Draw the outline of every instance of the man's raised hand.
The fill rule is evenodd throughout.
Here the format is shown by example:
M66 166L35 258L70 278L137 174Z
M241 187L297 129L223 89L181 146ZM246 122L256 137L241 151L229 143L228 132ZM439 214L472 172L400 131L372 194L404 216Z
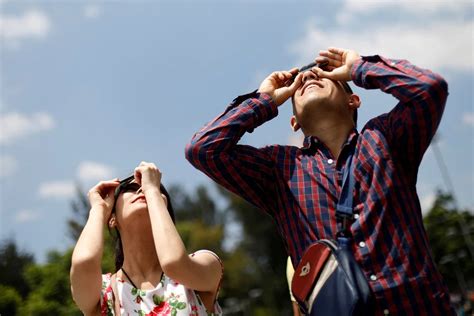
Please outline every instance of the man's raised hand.
M298 73L298 68L294 68L289 71L278 71L274 72L264 79L260 86L258 90L259 93L268 93L272 98L275 104L279 106L292 96L301 83L302 75L301 73L297 75L295 79L290 86L285 86L285 83L292 78L294 74Z
M326 78L338 81L351 81L351 70L354 62L360 59L360 55L356 51L352 50L345 49L339 48L331 47L326 50L320 51L319 56L314 60L319 63L326 62L328 63L324 70L318 68L316 71L317 75L322 78Z

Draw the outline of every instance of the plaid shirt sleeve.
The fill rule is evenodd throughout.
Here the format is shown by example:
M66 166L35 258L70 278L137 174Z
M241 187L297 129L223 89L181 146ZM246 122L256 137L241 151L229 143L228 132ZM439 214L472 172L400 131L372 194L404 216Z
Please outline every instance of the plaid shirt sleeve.
M206 125L197 133L193 137L186 147L186 159L194 166L224 187L242 197L255 206L268 212L274 208L270 206L274 203L267 198L274 189L274 161L272 157L272 147L257 148L250 146L237 144L241 137L247 132L251 132L257 127L278 115L278 109L269 95L254 92L237 98L229 105L225 112Z
M396 97L400 102L388 113L377 118L382 125L391 148L394 148L399 160L415 177L421 160L433 137L440 122L444 109L448 93L446 81L440 76L430 71L416 67L405 60L391 60L376 55L363 57L352 67L352 77L356 85L368 89L379 89Z

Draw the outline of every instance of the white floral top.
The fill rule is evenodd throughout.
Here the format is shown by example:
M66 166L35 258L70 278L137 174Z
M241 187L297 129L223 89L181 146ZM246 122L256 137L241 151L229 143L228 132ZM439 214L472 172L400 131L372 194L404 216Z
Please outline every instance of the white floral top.
M184 315L188 316L213 315L222 315L222 311L217 301L214 306L214 310L207 312L201 300L194 290L188 289L164 275L161 281L154 290L143 290L137 289L127 282L117 276L117 289L120 300L121 315L158 316L163 316L167 315L178 316ZM115 316L114 308L113 295L111 284L111 273L102 275L101 315L106 316Z

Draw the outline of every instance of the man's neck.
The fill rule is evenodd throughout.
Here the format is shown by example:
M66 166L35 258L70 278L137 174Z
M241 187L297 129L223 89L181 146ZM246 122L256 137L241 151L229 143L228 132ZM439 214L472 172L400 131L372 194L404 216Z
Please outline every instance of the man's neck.
M330 151L334 159L338 160L337 159L341 151L343 145L347 140L347 138L352 130L355 128L352 122L348 123L343 121L335 122L325 122L321 122L312 128L306 129L303 131L306 136L314 136L318 138Z

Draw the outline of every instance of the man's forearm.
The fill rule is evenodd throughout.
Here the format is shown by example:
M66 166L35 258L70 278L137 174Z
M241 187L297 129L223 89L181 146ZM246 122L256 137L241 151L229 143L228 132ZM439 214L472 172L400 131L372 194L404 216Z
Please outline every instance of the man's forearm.
M246 101L236 98L232 104L227 108L225 112L206 125L197 133L193 137L186 147L186 158L196 167L201 170L205 167L206 161L223 153L231 151L237 144L242 136L247 132L252 132L256 127L273 118L278 114L278 109L271 98L268 94L252 93Z

